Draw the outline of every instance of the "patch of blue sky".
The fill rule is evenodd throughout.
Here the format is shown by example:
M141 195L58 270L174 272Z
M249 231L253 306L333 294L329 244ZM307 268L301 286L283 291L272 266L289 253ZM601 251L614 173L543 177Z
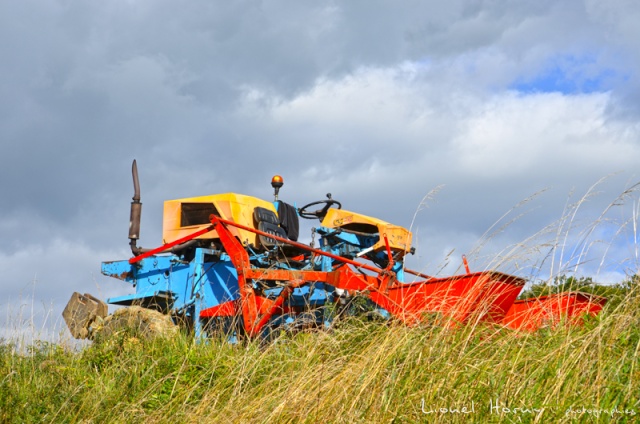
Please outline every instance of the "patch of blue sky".
M616 80L627 79L619 70L612 67L602 66L594 56L586 56L578 57L569 55L557 57L548 61L548 62L537 75L521 77L515 80L508 88L529 94L534 93L542 93L557 92L565 94L584 94L609 91Z
M636 272L638 264L635 254L638 246L638 241L631 222L619 222L608 217L603 219L592 228L588 226L582 230L579 234L575 234L575 239L566 241L567 245L562 251L564 258L555 258L564 263L566 269L573 270L578 274L595 276L602 273L616 274L622 276Z

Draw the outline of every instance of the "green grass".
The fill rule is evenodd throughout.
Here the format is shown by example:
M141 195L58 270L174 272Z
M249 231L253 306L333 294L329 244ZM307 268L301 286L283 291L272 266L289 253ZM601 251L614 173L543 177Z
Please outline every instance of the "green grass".
M220 422L224 423L253 422L347 422L592 422L633 421L640 413L640 294L634 285L615 309L610 307L581 327L548 329L532 333L519 333L491 326L470 326L454 329L427 326L410 328L399 325L353 319L341 323L330 331L285 335L265 347L256 342L233 345L219 339L197 344L184 334L172 339L145 340L127 333L101 343L95 343L78 351L59 344L39 342L20 353L10 342L0 342L0 422ZM498 401L500 409L489 408Z

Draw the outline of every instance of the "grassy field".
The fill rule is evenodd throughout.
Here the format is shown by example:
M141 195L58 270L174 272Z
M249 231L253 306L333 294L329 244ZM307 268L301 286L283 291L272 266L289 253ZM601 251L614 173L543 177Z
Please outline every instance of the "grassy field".
M8 341L0 343L0 422L216 422L229 423L252 422L347 422L633 422L640 414L640 292L634 283L618 301L611 304L597 318L589 319L583 327L547 329L532 333L519 333L491 326L470 324L457 330L428 326L408 328L398 324L352 319L343 321L328 331L284 335L265 347L254 341L232 345L220 339L197 344L186 335L168 339L145 340L134 333L123 333L107 341L76 350L57 343L36 343L21 353Z

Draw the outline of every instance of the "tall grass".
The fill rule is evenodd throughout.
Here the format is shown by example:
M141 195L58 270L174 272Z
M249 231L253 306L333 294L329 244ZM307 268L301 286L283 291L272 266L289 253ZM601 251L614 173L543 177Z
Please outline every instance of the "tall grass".
M371 322L354 318L340 322L331 331L285 334L266 347L255 341L233 345L217 338L198 344L186 335L168 339L147 340L127 332L77 352L59 344L42 342L32 345L25 354L19 354L9 342L0 343L0 421L5 422L239 422L490 422L571 422L577 418L606 422L613 418L630 421L640 413L640 294L636 285L617 308L589 321L582 327L560 327L532 333L518 333L491 326L476 325L453 329L425 326L410 328L392 323Z

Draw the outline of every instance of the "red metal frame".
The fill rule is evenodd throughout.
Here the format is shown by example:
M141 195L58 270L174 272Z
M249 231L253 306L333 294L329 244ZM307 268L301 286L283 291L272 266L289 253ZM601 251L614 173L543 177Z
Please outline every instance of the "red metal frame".
M203 311L201 316L218 316L241 312L246 333L256 335L274 314L285 312L283 305L293 288L314 282L322 282L340 289L356 292L367 292L372 301L406 324L414 324L424 319L424 314L439 313L460 322L475 318L484 321L501 322L525 282L520 278L496 272L481 272L445 278L431 278L426 281L403 283L397 281L395 273L390 270L393 265L391 253L385 237L390 266L384 269L348 259L217 217L211 216L212 223L237 272L240 291L239 305L233 307L220 305ZM327 256L344 264L330 272L317 271L281 270L259 269L251 267L246 249L226 226L232 226L266 236L317 255ZM278 298L272 300L256 295L251 280L276 280L289 282ZM368 270L376 275L367 275L355 270Z
M533 330L540 327L550 320L566 315L575 323L584 313L596 315L602 308L607 299L592 297L586 298L584 294L567 293L536 299L515 301L525 282L522 278L493 271L470 273L467 260L462 257L467 274L442 278L435 278L405 268L405 272L421 277L426 280L407 283L398 282L392 269L393 259L386 234L382 234L389 260L388 266L384 269L352 260L215 216L210 215L211 225L192 234L132 258L128 261L133 264L145 258L215 230L237 273L240 295L238 301L232 301L201 311L200 318L242 315L245 332L251 336L257 335L274 315L301 312L284 304L295 288L314 282L326 283L340 289L367 294L371 300L398 319L409 325L433 318L434 314L444 316L453 323L475 321L493 322L515 329ZM231 226L264 236L305 251L309 254L326 256L341 263L330 272L252 268L247 250L227 226ZM251 283L255 281L273 280L287 282L277 299L269 299L256 293ZM374 275L367 275L362 271L368 271Z

